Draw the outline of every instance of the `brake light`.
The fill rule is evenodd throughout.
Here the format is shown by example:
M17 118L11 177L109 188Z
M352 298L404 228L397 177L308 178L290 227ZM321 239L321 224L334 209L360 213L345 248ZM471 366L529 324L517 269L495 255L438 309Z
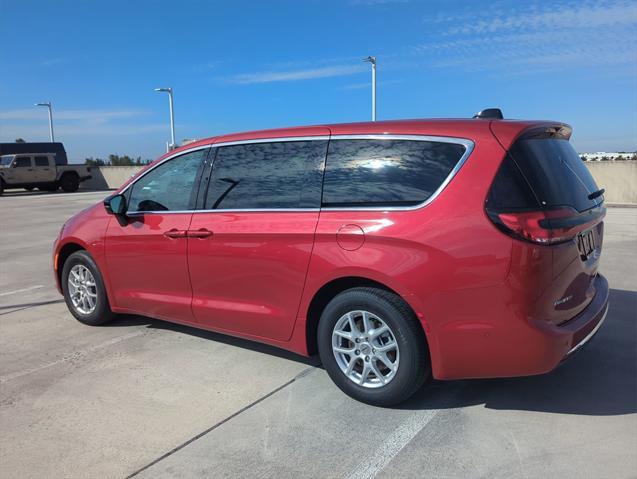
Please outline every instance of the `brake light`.
M534 243L543 244L553 244L565 242L571 240L586 226L582 224L569 224L569 219L578 217L578 212L571 208L563 208L555 210L512 212L503 212L487 211L488 215L495 224L505 232Z

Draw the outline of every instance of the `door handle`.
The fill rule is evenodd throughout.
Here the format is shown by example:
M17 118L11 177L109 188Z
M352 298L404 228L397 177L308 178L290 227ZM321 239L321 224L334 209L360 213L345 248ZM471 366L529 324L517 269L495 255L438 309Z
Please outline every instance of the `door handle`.
M213 232L204 228L200 228L199 230L191 230L187 231L187 236L192 238L196 238L203 239L209 237L213 234Z
M164 236L165 236L172 239L185 238L187 235L187 231L183 230L179 230L175 228L172 229L165 232L164 231Z

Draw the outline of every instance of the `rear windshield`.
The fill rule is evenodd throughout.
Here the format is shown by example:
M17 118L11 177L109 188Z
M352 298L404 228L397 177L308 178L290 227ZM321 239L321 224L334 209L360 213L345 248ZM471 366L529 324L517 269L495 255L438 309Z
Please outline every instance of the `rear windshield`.
M540 204L545 207L552 207L571 206L580 212L594 207L602 202L602 197L590 200L589 195L599 189L590 173L567 139L543 139L522 139L517 141L509 151Z

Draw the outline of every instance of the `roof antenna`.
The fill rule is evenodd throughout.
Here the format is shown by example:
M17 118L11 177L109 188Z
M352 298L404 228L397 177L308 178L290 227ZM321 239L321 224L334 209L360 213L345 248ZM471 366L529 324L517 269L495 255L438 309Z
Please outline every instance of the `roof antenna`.
M501 109L497 108L490 108L482 110L473 116L474 119L503 119L503 115Z

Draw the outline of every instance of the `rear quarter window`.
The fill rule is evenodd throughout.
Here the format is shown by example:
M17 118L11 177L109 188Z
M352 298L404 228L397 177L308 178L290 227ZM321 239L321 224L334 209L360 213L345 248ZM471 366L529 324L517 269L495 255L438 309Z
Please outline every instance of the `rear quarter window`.
M383 206L408 206L417 205L427 200L443 183L460 160L466 150L464 144L414 140L354 139L330 140L323 188L322 205L328 207Z

